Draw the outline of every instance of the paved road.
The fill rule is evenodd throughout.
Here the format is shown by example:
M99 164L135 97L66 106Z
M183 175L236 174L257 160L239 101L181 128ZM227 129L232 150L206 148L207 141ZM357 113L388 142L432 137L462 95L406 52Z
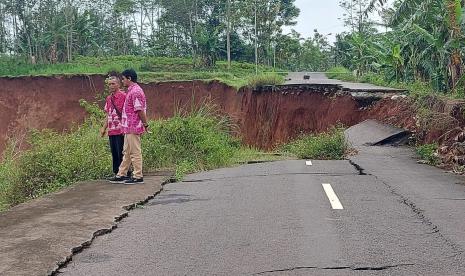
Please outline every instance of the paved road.
M334 84L341 85L342 87L351 91L381 92L400 92L401 90L391 88L376 86L371 84L363 83L354 83L346 82L334 79L328 79L324 73L308 72L290 72L287 78L286 84ZM305 74L310 79L304 79Z
M114 232L96 239L90 248L73 257L73 261L61 271L65 275L465 275L465 261L463 251L465 247L465 189L464 178L447 174L441 170L418 164L413 160L411 150L402 148L357 146L361 153L350 161L313 161L311 166L303 160L247 165L191 175L184 182L165 185L164 191L146 206L131 213ZM329 184L338 199L332 198L322 184Z

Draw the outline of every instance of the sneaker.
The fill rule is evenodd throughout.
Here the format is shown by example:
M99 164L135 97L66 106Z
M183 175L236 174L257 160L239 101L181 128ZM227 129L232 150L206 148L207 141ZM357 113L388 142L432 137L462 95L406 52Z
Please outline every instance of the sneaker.
M139 184L143 184L144 182L143 178L132 178L123 182L125 183L123 184L128 185Z
M124 183L124 180L125 182L128 178L126 177L116 176L108 179L110 183L117 184Z

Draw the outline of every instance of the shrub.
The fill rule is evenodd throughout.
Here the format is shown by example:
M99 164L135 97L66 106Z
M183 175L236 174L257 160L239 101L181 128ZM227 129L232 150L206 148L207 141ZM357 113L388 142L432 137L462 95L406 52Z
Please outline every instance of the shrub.
M27 141L29 149L19 154L15 151L13 140L10 141L10 146L4 153L3 160L0 164L0 210L5 208L62 188L79 181L100 179L111 174L111 157L108 146L108 140L100 137L99 130L102 120L102 111L95 105L82 101L81 103L91 115L82 126L76 127L67 133L59 133L51 130L35 131L31 132ZM226 117L217 115L214 109L207 105L192 112L180 112L172 118L166 120L150 122L151 134L144 134L142 144L145 170L161 168L174 168L177 179L190 172L215 168L228 165L235 161L234 156L240 149L240 142L231 135L231 131L234 127Z
M27 141L30 145L30 149L24 152L15 162L3 163L16 170L17 174L10 176L10 183L5 195L9 204L16 204L22 202L28 198L33 198L43 194L55 191L62 187L67 186L77 181L94 179L98 179L108 175L108 169L110 165L110 156L107 149L107 141L99 136L99 124L89 119L83 125L68 133L61 134L50 130L36 131L32 133Z
M270 73L266 74L261 74L253 76L248 79L248 86L254 88L267 85L279 85L284 83L284 77L281 75L274 73Z
M428 164L433 165L437 165L441 162L437 154L438 145L434 143L432 144L428 144L417 146L416 151L420 158Z
M356 78L349 69L346 68L341 66L337 66L330 69L326 72L327 77L331 79L337 79L347 81L354 81L357 79Z
M303 135L291 142L283 146L282 145L282 150L293 154L302 159L309 159L336 160L343 159L348 149L348 146L344 134L344 129L340 127L335 127L326 132L318 134Z
M239 141L233 138L230 133L232 126L229 122L226 117L218 116L210 107L206 106L189 113L179 113L172 118L167 120L152 122L150 128L152 133L143 136L144 163L149 167L155 168L166 167L175 167L178 178L188 172L210 169L230 164L235 151L241 147Z

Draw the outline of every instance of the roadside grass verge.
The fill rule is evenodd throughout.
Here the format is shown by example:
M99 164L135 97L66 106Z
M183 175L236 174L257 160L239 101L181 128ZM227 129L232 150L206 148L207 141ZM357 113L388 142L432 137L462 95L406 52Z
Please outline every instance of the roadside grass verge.
M128 68L132 68L136 70L140 76L140 81L145 83L162 81L217 80L234 87L237 89L247 85L250 77L256 74L255 64L240 62L232 62L229 70L226 61L217 61L215 66L207 68L198 67L194 67L192 59L142 56L123 56L101 57L85 57L79 56L69 63L47 64L31 64L27 62L16 58L0 57L0 77L37 76L66 75L72 75L105 74L111 71L120 72ZM272 72L275 70L270 66L258 65L258 71L260 75L280 76Z
M427 164L434 166L438 165L440 163L440 159L438 155L437 154L438 144L432 143L434 144L428 144L420 145L416 147L416 152L420 157L421 161Z
M20 142L14 139L10 140L9 146L3 155L3 159L0 165L0 211L26 201L61 189L79 181L102 179L111 175L111 157L108 145L108 139L99 136L99 129L103 120L103 112L95 105L81 102L91 116L81 125L74 127L71 131L61 134L51 130L33 131L26 136L27 150L18 151L17 146ZM175 177L179 180L187 173L246 163L251 160L269 161L279 159L281 155L267 154L255 149L242 146L238 138L234 135L236 127L227 117L219 115L215 108L206 105L189 112L181 111L170 119L150 122L150 133L143 135L142 142L145 172L160 169L171 169L175 171Z
M275 73L265 74L260 74L248 77L248 86L252 88L255 88L268 85L280 85L284 83L285 81L284 76Z
M353 75L351 71L344 67L340 66L336 66L336 67L331 68L326 72L326 76L331 79L336 79L346 81L356 81L356 77Z
M330 69L326 72L327 77L332 79L336 79L349 82L353 82L368 83L380 86L389 87L408 91L409 96L410 96L415 100L421 101L424 98L432 95L437 96L441 95L445 97L445 95L435 90L429 83L416 81L417 82L407 82L387 81L382 75L373 73L367 73L362 76L358 77L346 68L341 66L337 66ZM451 97L457 97L457 93L456 95L451 95ZM458 95L460 96L460 92Z
M344 135L344 129L341 127L335 127L327 131L319 134L303 135L291 142L280 147L280 150L284 152L290 153L296 156L300 159L336 160L341 160L348 154L349 148Z

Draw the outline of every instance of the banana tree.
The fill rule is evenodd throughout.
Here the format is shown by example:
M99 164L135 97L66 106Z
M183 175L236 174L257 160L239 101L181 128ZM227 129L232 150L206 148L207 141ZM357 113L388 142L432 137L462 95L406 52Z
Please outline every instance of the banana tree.
M461 42L464 37L461 28L463 8L460 0L445 0L441 1L429 0L403 0L396 9L390 23L391 27L396 28L408 26L414 26L412 30L418 31L424 35L429 32L424 28L419 29L420 23L433 26L437 23L441 24L446 35L444 44L445 48L438 47L443 50L441 56L446 51L448 55L445 67L447 74L449 88L455 90L464 70L463 58L461 50ZM388 1L386 0L372 0L365 12L368 13L375 9L376 7L385 5ZM439 21L433 18L443 15L445 20ZM437 9L432 9L431 6L440 6L439 14ZM434 20L427 21L432 18ZM434 48L438 48L436 44Z

